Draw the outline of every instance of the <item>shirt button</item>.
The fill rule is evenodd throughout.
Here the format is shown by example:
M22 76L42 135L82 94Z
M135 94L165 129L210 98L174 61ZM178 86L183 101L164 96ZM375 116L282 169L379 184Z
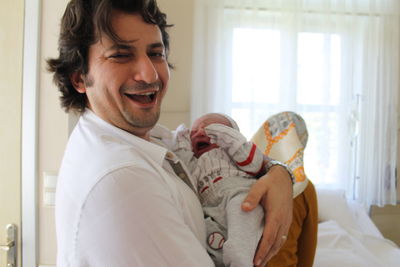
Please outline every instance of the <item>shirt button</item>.
M171 152L167 152L166 154L166 158L171 160L172 158L173 160L173 154Z
M181 179L185 179L186 178L186 174L184 173L180 173L179 176Z

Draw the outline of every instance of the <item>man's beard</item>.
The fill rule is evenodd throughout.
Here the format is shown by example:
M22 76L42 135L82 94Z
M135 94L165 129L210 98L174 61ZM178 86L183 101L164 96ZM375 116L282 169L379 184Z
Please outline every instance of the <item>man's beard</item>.
M123 111L122 114L127 122L133 127L138 128L145 128L154 127L156 123L157 123L160 116L160 109L158 106L157 110L153 110L148 112L149 113L143 116L136 116L130 112L126 110Z

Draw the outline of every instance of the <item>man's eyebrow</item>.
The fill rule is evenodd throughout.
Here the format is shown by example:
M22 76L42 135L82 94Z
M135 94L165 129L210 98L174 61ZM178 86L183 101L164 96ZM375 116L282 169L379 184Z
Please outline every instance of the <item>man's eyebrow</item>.
M153 49L154 48L165 48L164 44L161 42L156 42L158 43L153 43L149 45L149 48Z
M135 46L133 45L121 43L114 43L111 47L107 48L106 51L117 50L131 50L135 49ZM165 48L164 44L161 42L157 42L149 45L147 46L151 49L158 48Z
M114 44L110 47L106 49L106 51L117 50L132 50L134 47L132 45L126 44L116 43Z

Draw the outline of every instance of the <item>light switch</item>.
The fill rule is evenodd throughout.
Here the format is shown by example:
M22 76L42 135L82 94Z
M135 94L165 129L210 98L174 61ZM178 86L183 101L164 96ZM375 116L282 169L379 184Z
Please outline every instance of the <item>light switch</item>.
M57 181L57 174L49 172L44 172L44 188L47 189L56 189Z
M57 173L55 172L44 172L43 175L43 205L47 207L54 207L55 203L55 197L57 182Z
M44 192L44 196L43 201L45 206L54 206L55 204L55 192Z

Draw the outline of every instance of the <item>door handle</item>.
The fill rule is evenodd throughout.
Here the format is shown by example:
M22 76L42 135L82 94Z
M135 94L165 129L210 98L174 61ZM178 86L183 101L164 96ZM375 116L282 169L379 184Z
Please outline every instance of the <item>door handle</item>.
M7 267L15 267L16 265L17 251L16 241L17 243L17 228L16 226L12 224L8 224L6 227L6 231L7 243L6 245L0 245L0 250L7 252Z
M0 249L7 252L8 251L14 247L15 246L15 242L13 241L10 242L9 241L7 245L0 245Z

